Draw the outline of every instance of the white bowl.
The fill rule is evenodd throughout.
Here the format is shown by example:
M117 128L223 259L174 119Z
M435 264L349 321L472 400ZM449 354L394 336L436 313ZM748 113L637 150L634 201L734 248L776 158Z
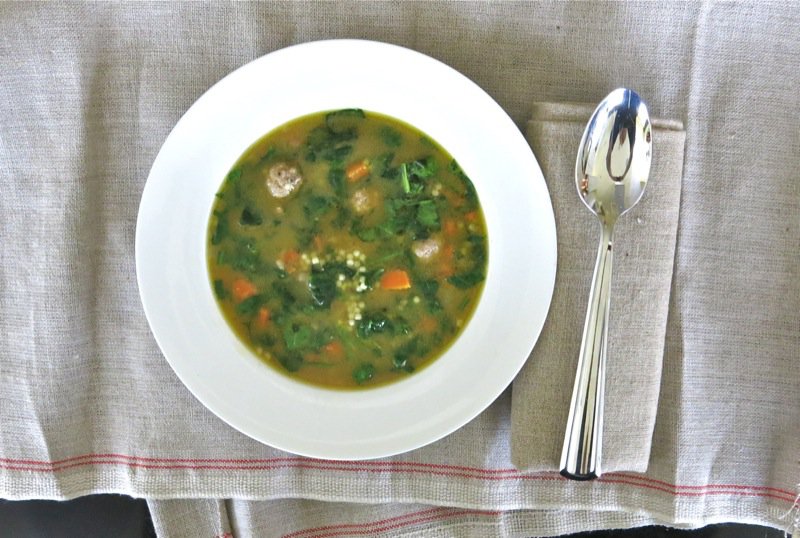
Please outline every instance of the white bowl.
M365 459L393 455L428 444L461 427L492 403L511 382L529 356L543 325L553 292L556 264L555 224L548 192L537 163L521 133L497 103L474 83L448 66L419 53L389 44L352 40L310 42L273 52L232 72L201 96L174 127L156 158L142 196L136 231L136 260L138 284L148 322L162 352L182 382L207 408L238 430L259 441L296 454L329 459ZM309 113L342 108L360 108L396 117L422 130L454 156L475 185L487 223L489 258L484 291L473 317L456 342L439 359L408 379L378 388L346 392L316 388L281 375L254 356L230 330L215 302L205 260L208 219L215 194L233 163L255 140L286 121Z

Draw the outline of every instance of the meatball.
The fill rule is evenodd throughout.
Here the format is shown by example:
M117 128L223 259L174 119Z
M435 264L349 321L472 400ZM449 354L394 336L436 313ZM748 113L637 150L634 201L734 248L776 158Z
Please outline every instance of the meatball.
M283 162L272 165L267 172L266 185L271 195L277 198L285 198L298 189L303 180L303 178L298 166Z
M439 252L440 248L440 241L437 239L432 237L427 239L417 241L412 244L412 250L417 257L423 260L429 260Z
M365 188L357 190L353 193L350 199L350 204L355 212L360 215L364 215L376 208L379 196L374 190Z

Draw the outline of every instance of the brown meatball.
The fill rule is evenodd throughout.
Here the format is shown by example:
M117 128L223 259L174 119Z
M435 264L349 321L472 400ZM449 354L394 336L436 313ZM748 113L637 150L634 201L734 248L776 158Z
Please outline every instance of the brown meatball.
M284 162L279 162L270 167L267 173L266 185L271 195L277 198L283 198L288 196L298 189L303 180L303 178L298 166L289 164Z
M350 199L350 203L353 209L357 214L364 215L376 208L379 200L379 195L374 189L363 188L358 190L353 193Z
M441 245L441 243L439 239L431 237L427 239L417 241L412 244L412 250L417 257L423 260L429 260L439 252Z

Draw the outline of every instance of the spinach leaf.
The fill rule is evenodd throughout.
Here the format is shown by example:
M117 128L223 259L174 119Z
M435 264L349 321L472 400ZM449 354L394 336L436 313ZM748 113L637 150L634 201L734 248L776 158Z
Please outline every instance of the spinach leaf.
M270 285L275 296L280 300L283 307L288 308L297 303L297 299L295 296L284 282L275 281Z
M429 312L433 314L441 311L443 307L438 299L437 294L440 285L438 281L434 279L420 279L415 281L423 296L427 304Z
M256 271L260 268L261 264L259 252L255 247L248 239L244 238L239 240L231 256L230 264L235 270L252 273Z
M214 292L218 299L223 300L227 297L227 291L222 280L216 278L213 283Z
M465 197L470 204L474 205L478 203L477 193L472 182L462 169L456 160L452 159L449 165L451 172L464 182L466 188Z
M226 177L225 182L232 185L237 182L241 178L242 174L242 169L238 167L231 170Z
M388 126L384 126L380 131L380 136L384 144L389 147L399 147L402 143L402 135L396 130Z
M427 157L422 159L416 160L409 163L409 170L410 174L421 179L427 179L433 176L437 170L437 165L435 160L431 157Z
M314 221L319 220L319 218L327 212L333 205L332 201L328 197L317 195L311 195L303 207L303 209L307 219Z
M365 242L372 242L378 239L379 230L376 228L369 228L365 229L359 229L354 232L356 236L360 239Z
M283 334L284 340L287 350L294 351L305 349L313 348L313 333L311 329L308 325L291 324L284 328Z
M236 310L239 315L247 315L252 314L265 302L266 298L262 295L254 295L247 298L237 305Z
M338 134L355 131L355 126L358 121L366 117L363 109L352 108L350 109L343 109L328 113L325 118L325 124L328 130L333 133Z
M394 158L394 152L388 152L379 156L374 163L374 169L380 177L390 179L394 179L396 176L396 171L391 165Z
M287 371L291 372L295 372L300 369L303 365L304 361L301 355L297 353L287 353L285 354L281 354L277 356L279 362Z
M245 207L242 212L239 220L240 224L247 226L257 226L262 224L263 220L261 214L256 210L254 210L249 207Z
M368 338L372 335L392 331L392 323L384 314L377 312L373 313L366 313L362 314L362 319L358 321L356 328L357 335L362 338Z
M264 154L260 159L260 162L264 162L269 160L274 157L277 153L277 148L274 146L270 146Z
M251 332L251 336L255 343L261 346L266 349L270 349L274 347L276 343L275 337L268 333L261 333L254 335Z
M369 363L363 363L357 367L353 371L353 378L357 384L362 384L368 381L374 377L375 371L373 364Z
M468 289L483 281L485 277L482 267L476 267L468 271L457 274L447 278L448 282L460 289Z
M328 172L327 179L334 191L339 196L344 196L345 192L345 171L343 167L339 166L332 166Z
M429 199L420 201L417 208L416 219L420 226L430 229L438 229L440 226L438 210L434 200Z
M414 367L410 364L410 360L417 354L419 339L418 337L414 337L396 349L393 359L393 365L396 370L402 370L410 373L414 371Z
M399 168L399 175L403 192L407 194L411 193L411 186L407 163L402 163Z
M376 284L377 284L385 270L385 269L381 267L376 269L369 271L364 274L365 279L365 283L368 289L372 290Z
M336 280L335 275L324 273L313 273L309 280L308 287L314 302L314 306L325 309L330 308L331 303L335 298L337 294Z
M385 203L387 218L381 227L387 236L408 233L412 235L413 239L424 239L430 236L430 232L437 231L440 227L438 211L434 199L426 198L401 197L388 199Z
M352 146L346 143L354 139L357 136L355 130L336 133L324 127L318 127L311 130L306 142L306 159L311 162L315 162L318 158L322 160L342 163L347 155L352 151Z
M217 218L217 222L211 238L212 245L218 245L228 234L229 230L227 210L223 210L221 211L214 211L213 215Z
M342 274L347 278L352 278L356 274L356 270L352 267L348 266L345 262L337 261L332 261L324 265L324 271L334 274L338 279L338 275Z
M308 289L313 300L313 304L316 308L323 309L328 309L333 301L338 295L338 289L337 284L340 271L339 265L345 264L327 264L321 268L313 267L308 283Z
M379 233L379 229L374 227L370 228L364 227L363 220L362 218L355 218L352 222L350 230L352 235L356 236L364 242L372 242L378 239Z
M471 269L454 275L448 278L448 282L461 289L467 289L481 282L485 279L485 266L486 258L485 237L477 234L471 234L467 239L470 245L470 252L469 256L473 264Z

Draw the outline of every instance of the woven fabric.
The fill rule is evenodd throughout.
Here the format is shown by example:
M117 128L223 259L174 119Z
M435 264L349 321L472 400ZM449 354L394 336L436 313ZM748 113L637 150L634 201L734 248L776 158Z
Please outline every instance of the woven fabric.
M688 528L724 520L791 528L800 474L800 313L800 197L797 190L800 18L793 3L664 2L516 2L0 3L0 307L0 497L64 499L90 493L117 492L147 498L161 536L333 536L374 534L435 536L538 535L656 523ZM545 364L534 360L515 386L464 428L429 446L385 461L334 463L295 457L257 443L224 424L195 400L171 371L152 338L138 298L134 268L134 235L138 203L151 164L174 123L209 86L242 64L284 46L319 38L371 38L409 47L444 61L479 83L524 130L535 102L595 103L616 86L632 87L646 99L653 117L679 119L686 129L659 393L655 394L657 353L644 357L644 377L622 378L626 395L646 395L644 403L618 399L610 413L635 413L630 430L612 416L606 456L617 470L592 483L567 482L550 469L564 433L550 436L546 445L524 440L530 431L553 429L555 415L565 413L562 394L532 409L520 383L535 389L548 381L527 377ZM637 231L657 222L658 210L669 224L675 206L652 207L673 176L657 178L617 239L621 252L651 238ZM539 114L527 133L542 164L575 158L572 143L551 144L545 134L563 126ZM546 331L580 331L583 317L557 320L552 311ZM632 268L625 260L654 259L633 251L617 263L616 278ZM587 286L591 269L560 267L575 272ZM570 387L574 363L558 369ZM663 303L644 305L650 313L663 316ZM666 145L658 158L680 160ZM358 73L364 66L341 66L346 73ZM573 300L586 307L578 289Z

